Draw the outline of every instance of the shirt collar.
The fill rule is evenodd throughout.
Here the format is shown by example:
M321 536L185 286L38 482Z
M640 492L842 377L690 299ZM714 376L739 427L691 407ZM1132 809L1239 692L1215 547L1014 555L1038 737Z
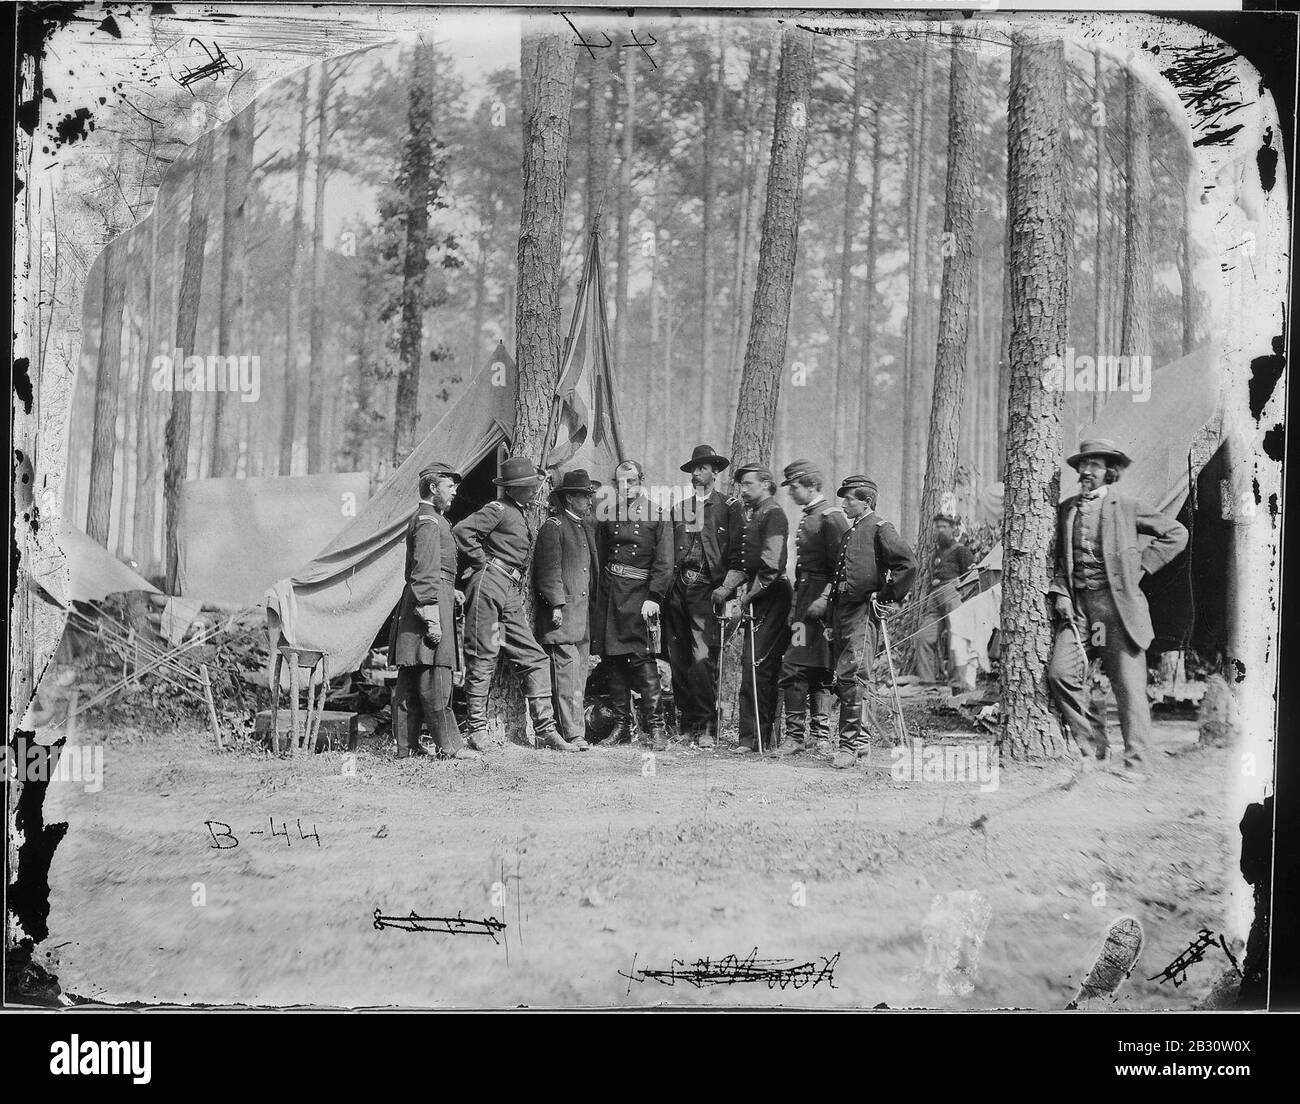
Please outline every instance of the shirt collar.
M565 507L564 513L566 514L574 520L581 522L582 517L571 510Z
M1103 484L1092 492L1080 494L1081 499L1085 501L1099 501L1105 498L1107 494L1108 488L1108 484Z
M804 513L808 513L819 505L823 504L827 501L824 494L819 494L817 497L802 508Z

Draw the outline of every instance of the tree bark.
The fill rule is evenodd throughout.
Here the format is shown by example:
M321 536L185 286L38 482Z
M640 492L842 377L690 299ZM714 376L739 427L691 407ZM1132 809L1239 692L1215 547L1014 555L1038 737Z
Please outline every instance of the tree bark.
M834 372L831 401L832 436L831 445L832 471L839 473L845 471L841 433L843 417L841 398L846 392L848 381L847 363L850 329L853 252L853 240L858 221L859 191L857 179L859 112L863 94L864 72L861 43L857 41L854 46L852 96L848 129L843 213L841 231Z
M415 49L408 101L408 132L403 162L407 191L399 354L401 365L397 379L393 463L399 466L416 447L419 416L419 391L423 352L423 327L429 234L428 202L432 172L433 142L433 48L422 36Z
M918 444L923 405L922 371L925 304L929 290L928 239L928 161L926 153L930 96L929 79L929 49L924 43L920 46L912 102L912 145L909 176L909 264L908 299L904 359L903 447L900 496L900 530L906 537L915 532L918 492Z
M329 174L327 162L329 136L328 107L332 84L328 62L323 62L320 71L317 102L317 138L315 158L313 230L307 426L307 465L309 474L324 470L325 462L322 428L324 395L329 384L323 350L325 322L325 264L324 223L325 189ZM417 58L428 50L417 45Z
M193 165L188 227L177 309L175 346L188 356L193 350L196 336L207 230L206 180L211 168L214 137L211 131L200 138ZM187 476L190 435L191 392L182 388L172 392L165 436L166 459L164 480L166 540L166 592L177 595L179 559L178 529L181 488Z
M148 579L155 573L154 538L156 479L158 460L151 394L156 394L151 385L149 368L161 345L158 326L160 289L158 261L160 252L159 241L165 209L164 191L160 186L149 221L149 253L142 282L145 316L141 382L137 396L136 431L136 494L133 515L132 554L141 575Z
M1197 294L1195 284L1193 253L1193 246L1187 202L1188 196L1183 195L1181 237L1178 253L1178 262L1180 281L1182 334L1181 347L1183 356L1189 355L1196 347Z
M1104 62L1100 51L1094 51L1094 86L1095 192L1096 230L1094 248L1094 343L1093 356L1102 356L1105 351L1105 258L1104 243L1106 126L1104 100ZM1090 419L1095 423L1100 411L1100 392L1094 390L1091 399Z
M1152 351L1150 330L1153 274L1152 267L1150 221L1152 182L1149 146L1150 119L1148 95L1138 79L1130 70L1126 75L1126 125L1127 139L1125 164L1127 181L1125 212L1125 272L1120 355L1125 357L1150 355Z
M586 220L586 230L589 232L598 214L602 211L608 185L610 113L608 98L610 78L608 50L594 50L595 56L590 59L591 71L588 87L588 122Z
M955 491L969 329L971 283L974 251L976 168L974 101L976 90L974 53L970 43L954 31L951 38L950 92L943 264L933 398L930 412L927 457L921 503L916 561L920 566L918 596L922 597L930 590L930 562L935 550L934 515L953 508L944 500Z
M1067 327L1067 284L1064 86L1066 67L1063 43L1028 30L1014 33L1008 124L1012 332L1007 474L1003 522L1004 559L1001 614L1001 746L1014 755L1055 756L1063 749L1059 726L1049 707L1046 673L1054 638L1046 594L1052 573L1061 439L1061 391L1043 386L1043 373L1049 357L1064 357Z
M781 59L777 87L776 108L752 317L741 379L731 456L742 462L771 463L776 414L785 357L807 147L809 98L812 79L813 41L810 33L788 25L781 31Z
M104 252L100 326L96 368L86 532L96 542L107 547L110 539L110 520L116 456L116 433L121 371L121 335L126 285L124 269L126 238L116 238L109 243Z
M246 354L244 303L246 275L247 201L253 162L256 100L233 118L227 133L227 149L224 168L224 188L219 286L217 354L222 357ZM237 427L231 425L232 402L239 406L239 398L218 391L212 395L214 414L211 447L211 475L218 477L234 475L238 460Z
M615 370L623 374L624 379L632 378L626 363L628 328L629 269L631 260L630 217L633 203L631 173L636 123L636 96L635 49L623 52L623 115L622 119L617 224L618 260L615 295L615 318L613 338Z
M301 268L300 255L307 160L307 137L310 94L310 77L305 74L302 79L294 213L291 225L290 252L285 321L284 391L278 470L280 476L292 475L293 452L296 436L297 395L299 382L297 336L300 307L299 285Z
M713 227L715 211L714 147L716 143L716 119L721 115L723 82L721 55L717 60L715 74L713 56L707 38L701 45L698 64L701 87L702 198L701 249L701 359L699 405L698 438L702 442L710 436L713 420L713 384L716 371L714 346L715 238Z

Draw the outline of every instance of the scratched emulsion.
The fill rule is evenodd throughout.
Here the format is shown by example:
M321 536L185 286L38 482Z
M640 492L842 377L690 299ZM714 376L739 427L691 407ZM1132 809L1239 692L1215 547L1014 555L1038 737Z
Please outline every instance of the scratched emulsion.
M1087 1008L1091 1002L1114 999L1121 985L1132 973L1140 955L1143 941L1142 926L1137 919L1128 916L1119 918L1112 923L1097 958L1069 1007Z

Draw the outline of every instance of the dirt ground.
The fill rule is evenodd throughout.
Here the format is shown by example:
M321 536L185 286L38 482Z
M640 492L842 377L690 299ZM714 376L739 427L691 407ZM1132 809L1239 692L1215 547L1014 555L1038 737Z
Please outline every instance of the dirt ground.
M197 724L160 736L82 729L80 742L105 741L103 789L91 794L73 782L50 784L45 818L71 823L50 867L50 939L39 948L67 994L109 1002L436 1006L782 1005L796 1007L1064 1008L1094 960L1110 922L1125 913L1141 920L1146 940L1136 971L1119 992L1117 1008L1188 1008L1204 997L1228 963L1217 947L1189 969L1183 985L1151 980L1205 928L1227 930L1227 876L1238 854L1237 831L1225 808L1228 751L1198 749L1191 720L1155 724L1156 771L1140 786L1103 772L1076 776L1063 762L1004 764L992 793L972 781L898 781L882 748L859 770L834 771L826 758L766 759L680 747L649 758L645 747L623 747L570 755L511 746L492 762L398 761L377 739L358 752L353 775L339 752L278 761L250 747L220 755ZM664 984L637 971L755 951L760 958L834 969L815 986ZM376 928L376 914L494 918L507 926L496 937ZM204 822L228 824L230 836L214 836ZM969 744L982 737L946 734L948 741Z

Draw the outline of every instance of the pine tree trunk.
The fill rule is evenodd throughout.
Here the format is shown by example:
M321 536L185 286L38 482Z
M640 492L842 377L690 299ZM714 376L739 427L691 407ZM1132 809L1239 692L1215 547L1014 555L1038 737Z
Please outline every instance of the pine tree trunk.
M701 247L701 346L698 439L703 442L710 436L713 419L713 384L716 371L714 342L715 238L713 227L715 212L714 146L717 138L715 121L721 114L721 99L723 86L721 57L717 58L716 73L712 53L707 40L702 44L699 59L699 74L701 85L702 198Z
M309 474L324 471L325 461L322 427L324 396L329 384L324 354L325 313L324 309L326 252L324 238L325 189L329 173L327 161L329 136L328 107L332 84L328 63L321 63L317 103L317 139L315 159L310 331L309 340L308 414L307 421L307 467ZM417 57L429 51L424 46L416 46ZM410 238L408 229L408 263ZM431 97L431 91L426 91L426 97Z
M219 287L217 354L223 357L247 355L244 313L246 272L247 202L252 168L256 100L231 120L227 135L227 149L224 168L224 187ZM211 449L211 474L218 477L234 475L238 459L237 427L230 425L231 412L241 404L238 396L218 391L212 395L214 413Z
M809 98L812 79L813 41L810 33L788 25L781 31L781 56L773 134L753 308L739 395L731 456L742 462L771 463L776 414L785 357L807 147Z
M298 328L300 308L299 286L302 266L300 260L307 161L307 140L310 87L310 75L304 75L302 82L296 174L295 202L290 235L290 255L286 304L285 327L284 390L278 469L279 476L292 475L293 453L296 435L297 399L299 383Z
M149 578L155 573L154 534L156 482L155 473L159 466L151 395L155 394L150 383L152 360L165 342L159 341L158 302L161 293L158 263L160 253L159 240L165 207L164 192L160 186L149 221L148 257L142 282L145 307L141 384L137 396L136 429L136 491L133 515L132 555L142 576Z
M1125 272L1120 355L1125 357L1150 355L1152 351L1150 330L1153 274L1152 269L1150 220L1152 183L1149 143L1150 120L1148 95L1138 79L1130 70L1126 75L1126 123L1127 143L1125 163L1127 182L1125 213Z
M929 591L929 565L935 550L934 517L941 509L951 510L944 497L955 493L957 465L969 330L971 283L974 251L976 170L975 125L972 107L976 93L975 62L972 47L958 32L951 35L951 55L944 255L939 312L937 351L917 549L919 598Z
M1007 473L1002 536L1004 551L1001 616L1001 747L1014 755L1055 756L1063 749L1059 726L1049 707L1046 673L1053 639L1046 592L1052 575L1061 439L1061 392L1042 385L1042 374L1049 357L1064 357L1067 325L1067 285L1064 84L1066 68L1063 43L1029 30L1014 33L1008 120L1012 331Z
M100 326L95 384L86 533L96 542L107 547L110 540L110 520L116 456L116 430L122 361L121 350L121 335L126 286L124 267L126 238L117 238L109 243L104 252Z
M1196 330L1197 298L1194 273L1193 246L1186 195L1182 207L1181 237L1178 254L1181 300L1182 337L1181 344L1182 355L1188 356L1196 347Z
M1097 222L1094 249L1094 343L1093 356L1102 356L1105 352L1105 265L1104 242L1105 190L1105 158L1104 65L1101 50L1094 52L1094 106L1096 114L1094 119L1095 159L1095 207ZM1100 411L1100 393L1094 390L1091 399L1090 419L1095 423Z
M848 377L847 365L850 329L854 232L858 224L859 189L857 179L859 112L863 93L864 75L861 42L854 46L853 61L854 72L851 107L848 128L844 202L841 230L840 259L834 372L830 410L832 422L831 465L833 472L840 473L845 471L841 432L844 419L841 398L847 393Z
M624 51L622 73L624 94L619 171L617 229L618 266L616 275L614 332L612 336L614 349L615 371L621 373L624 380L633 377L627 368L629 271L631 261L630 216L633 203L631 174L636 122L636 95L635 50Z
M881 148L881 110L878 102L873 109L871 160L871 186L866 247L866 277L864 282L861 333L861 347L860 398L857 427L857 453L850 467L869 475L872 461L872 425L874 376L873 349L876 322L875 307L876 302L875 287L876 281L880 204Z
M418 441L420 375L423 358L423 324L429 238L428 200L432 171L433 141L432 93L433 83L433 47L422 38L415 48L408 104L408 132L403 160L407 186L399 355L401 366L397 380L395 402L393 463L399 466L414 449Z
M187 354L194 349L197 327L208 219L206 181L212 165L213 133L209 132L200 138L194 159L186 245L178 299L175 346ZM183 388L172 392L165 436L166 460L164 482L165 506L166 592L177 595L179 559L178 529L181 488L187 476L190 435L191 393Z
M929 289L928 238L928 161L927 154L929 102L929 49L923 42L919 49L916 82L913 92L911 130L913 141L909 179L909 286L904 358L905 375L903 417L903 448L900 496L900 531L906 538L915 532L918 492L918 446L924 407L922 376L925 307Z

